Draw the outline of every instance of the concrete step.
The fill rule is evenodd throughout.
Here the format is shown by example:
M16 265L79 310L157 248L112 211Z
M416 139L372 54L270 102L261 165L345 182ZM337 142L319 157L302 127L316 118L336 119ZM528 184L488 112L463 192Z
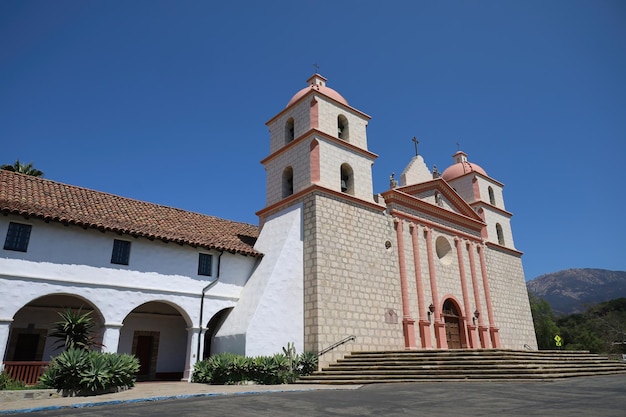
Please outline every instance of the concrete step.
M507 380L525 380L552 379L579 376L603 375L619 373L626 374L626 364L608 360L608 358L582 351L571 352L561 351L517 351L501 349L482 349L476 350L387 351L383 352L355 352L319 371L310 376L301 378L301 383L338 383L343 384L358 383L405 382L430 381Z

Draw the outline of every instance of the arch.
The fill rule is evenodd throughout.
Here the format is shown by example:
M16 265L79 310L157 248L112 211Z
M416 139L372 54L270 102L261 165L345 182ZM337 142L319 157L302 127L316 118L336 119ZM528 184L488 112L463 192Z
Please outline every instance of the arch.
M349 141L349 126L348 119L343 115L338 115L337 122L337 134L338 138L347 141Z
M495 206L496 204L494 192L492 187L490 185L488 188L489 200L491 205Z
M10 335L7 341L6 356L6 361L48 361L62 350L57 340L47 336L55 323L60 320L59 313L69 309L75 310L79 309L83 312L92 312L91 316L94 322L94 338L97 343L102 343L104 327L104 318L100 310L90 300L78 295L67 293L54 293L35 298L23 306L14 314L10 329Z
M293 169L290 165L283 170L282 179L282 198L285 198L293 194L294 191L293 186Z
M459 349L467 346L467 340L465 330L464 316L459 303L452 297L445 298L442 308L442 318L444 322L447 345L449 349Z
M211 355L211 347L212 341L215 335L222 325L234 307L229 307L223 309L219 311L211 318L207 324L206 329L204 336L204 344L203 359L208 359Z
M312 183L318 183L320 180L320 155L319 142L315 139L310 142L310 174Z
M137 380L179 380L183 378L188 351L187 345L188 335L187 329L191 326L191 321L185 311L172 302L159 300L154 300L142 304L130 311L123 321L123 326L121 330L118 352L132 354L138 357L141 365Z
M287 144L295 139L295 124L294 119L295 118L291 117L286 121L285 126L285 144Z
M354 178L353 171L350 165L346 163L341 165L340 172L340 187L341 191L347 194L354 195L355 190L354 189Z
M496 225L496 230L498 242L499 244L504 246L505 244L505 243L502 226L498 223Z

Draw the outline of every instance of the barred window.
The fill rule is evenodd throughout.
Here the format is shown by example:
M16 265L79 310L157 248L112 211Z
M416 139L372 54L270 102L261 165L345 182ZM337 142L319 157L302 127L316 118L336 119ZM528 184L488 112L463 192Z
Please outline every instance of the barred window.
M198 275L212 276L212 255L208 254L201 253L199 254L198 269Z
M4 248L6 250L11 250L15 251L26 252L28 245L32 226L25 224L10 222L9 225L5 241Z
M112 254L111 259L111 263L115 264L128 265L129 263L130 250L131 242L122 240L115 239L114 241Z

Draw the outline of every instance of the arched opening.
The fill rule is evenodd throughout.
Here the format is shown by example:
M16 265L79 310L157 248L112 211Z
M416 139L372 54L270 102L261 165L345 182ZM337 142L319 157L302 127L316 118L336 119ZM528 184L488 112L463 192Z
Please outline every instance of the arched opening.
M60 313L69 309L85 313L89 312L95 325L93 336L96 343L101 343L104 329L104 319L99 310L89 301L77 296L68 294L55 294L41 297L30 302L20 309L13 318L11 325L6 352L6 362L23 361L46 362L63 351L64 348L59 346L59 340L48 336L53 330L55 323L61 320Z
M494 193L493 189L490 185L488 188L488 191L490 204L495 206L496 205Z
M337 119L338 138L347 141L349 140L349 127L347 118L343 115L339 115Z
M354 184L353 171L349 164L345 163L341 165L340 176L340 182L341 192L349 194L354 196Z
M285 198L293 194L293 170L291 166L289 166L284 169L282 176L282 198Z
M504 246L505 244L505 243L502 226L498 223L496 225L496 230L498 242L499 244Z
M204 336L204 346L203 359L208 359L211 355L211 349L212 341L215 335L222 325L230 313L234 308L226 308L216 313L210 320L207 325L207 329Z
M451 349L458 349L462 348L461 330L461 316L456 305L452 299L448 299L443 303L442 315L444 320L447 346Z
M137 377L138 381L153 380L179 380L183 378L187 352L187 329L190 325L177 308L165 302L153 301L141 305L131 311L123 321L123 326L120 333L119 352L133 354L139 359L140 369Z
M286 121L285 126L285 144L286 144L294 140L295 134L295 128L294 119L291 117Z

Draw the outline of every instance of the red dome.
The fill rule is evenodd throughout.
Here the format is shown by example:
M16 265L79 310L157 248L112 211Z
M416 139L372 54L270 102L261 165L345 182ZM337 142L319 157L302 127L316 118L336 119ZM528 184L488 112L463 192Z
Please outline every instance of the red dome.
M327 87L325 84L326 79L318 74L316 74L308 80L309 85L298 92L294 95L288 103L287 106L288 107L297 101L313 89L326 96L347 106L349 106L347 100L343 97L336 91L331 88Z
M472 172L476 172L481 174L487 176L487 174L485 170L477 164L467 161L467 155L459 150L453 157L457 162L446 169L442 174L442 178L448 182L453 180L464 175Z

